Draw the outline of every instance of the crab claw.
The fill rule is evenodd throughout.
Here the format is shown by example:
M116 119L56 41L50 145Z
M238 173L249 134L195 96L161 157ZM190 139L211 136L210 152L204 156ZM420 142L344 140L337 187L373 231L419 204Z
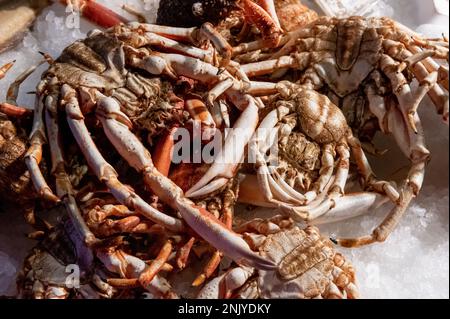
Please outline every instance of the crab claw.
M248 266L263 270L272 270L277 266L272 262L265 259L250 249L247 243L241 236L230 230L219 220L203 208L196 206L191 202L183 201L177 205L183 218L186 222L193 229L218 250L222 252L239 264Z
M235 175L237 167L244 155L245 148L256 129L258 122L258 109L253 99L249 99L249 103L235 124L233 128L226 137L225 144L217 156L212 166L198 182L190 189L186 192L186 196L191 197L199 197L209 194L222 187Z

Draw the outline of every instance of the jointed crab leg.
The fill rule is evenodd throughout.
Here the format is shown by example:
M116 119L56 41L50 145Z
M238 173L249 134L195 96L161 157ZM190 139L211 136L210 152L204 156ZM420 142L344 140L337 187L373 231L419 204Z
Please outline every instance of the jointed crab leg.
M365 214L369 211L373 210L390 201L389 198L380 194L372 192L362 192L360 193L351 193L335 199L335 206L323 215L315 219L311 220L308 224L317 225L336 222L348 219Z
M37 105L35 109L34 116L33 127L30 136L30 146L25 155L25 162L36 190L40 196L49 201L58 202L59 199L52 191L45 180L39 167L39 165L42 159L42 147L46 142L46 136L43 116L44 108L44 103L41 96L37 95L36 102Z
M128 20L104 6L98 3L94 0L60 0L61 3L65 5L69 5L73 6L77 10L81 12L81 15L90 21L102 27L107 28L115 26L119 24L128 22Z
M443 66L438 66L434 61L429 58L426 58L412 65L407 65L408 69L412 72L419 82L423 83L422 87L432 100L437 109L438 113L443 115L444 121L448 122L449 106L449 101L448 94L445 94L444 90L448 91L448 83L442 79L448 78L448 69ZM408 49L404 46L397 43L391 40L385 40L384 44L394 58L400 61L411 58L413 56L421 53L420 49L416 47L412 47ZM433 83L434 81L427 80L432 76L429 72L433 73L437 71L438 83ZM418 93L417 96L415 105L419 104L423 94Z
M102 96L98 91L97 96L97 115L101 121L105 133L114 146L124 159L128 161L130 165L143 174L146 183L161 200L175 209L179 210L183 218L188 225L201 236L212 245L239 263L248 264L260 269L270 269L274 267L271 263L260 257L251 250L243 239L229 229L225 225L204 209L197 206L183 195L182 190L169 179L159 173L154 167L150 154L135 135L131 132L126 124L128 118L120 110L120 106L116 100Z
M8 70L12 68L15 62L16 61L11 61L13 62L10 62L0 67L0 79L2 79L7 75L5 74L9 71Z
M169 239L161 249L158 255L155 260L153 260L151 264L140 274L139 279L140 284L144 287L148 286L157 274L162 268L168 259L172 250L172 243Z
M409 171L404 187L401 192L400 197L396 205L379 226L370 235L357 238L350 238L336 239L337 243L345 247L356 247L386 240L389 235L400 221L411 201L419 192L422 186L425 172L425 167L429 157L429 152L425 147L421 139L411 138L411 134L407 134L409 127L403 119L398 110L392 108L388 114L387 121L388 131L392 132L396 140L398 145L406 145L402 149L411 161L412 165ZM416 114L414 121L418 129L418 135L423 135L420 120Z
M57 114L58 94L51 94L46 97L45 104L45 116L49 141L52 163L52 172L56 179L56 188L58 197L62 200L71 219L76 226L76 229L81 231L85 243L90 246L96 242L96 239L94 235L87 226L81 214L75 199L73 189L68 175L65 169L65 163L60 143L60 138Z
M67 85L63 85L62 90L62 94L65 105L68 123L75 138L81 150L87 159L89 166L95 173L100 180L104 182L118 201L127 206L133 208L149 219L171 230L177 231L181 231L185 228L183 224L180 220L164 214L160 212L147 203L135 193L125 186L118 180L118 176L112 166L107 163L96 147L90 135L84 122L84 118L79 106L77 98L76 91Z
M194 44L198 44L205 41L210 41L215 49L217 50L222 58L221 65L224 66L228 65L231 59L232 48L224 38L214 28L212 24L208 23L203 24L200 28L182 28L163 26L148 24L137 24L131 23L130 26L134 28L138 28L147 32L151 32L165 37L171 39L182 41L186 41Z

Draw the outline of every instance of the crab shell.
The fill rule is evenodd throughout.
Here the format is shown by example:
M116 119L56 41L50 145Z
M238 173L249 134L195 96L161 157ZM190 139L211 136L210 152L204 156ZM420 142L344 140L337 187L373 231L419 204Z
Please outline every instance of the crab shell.
M262 256L278 264L277 271L259 271L258 283L260 298L328 298L359 298L355 282L355 275L353 267L346 261L343 256L335 251L332 243L329 239L321 237L316 227L307 227L304 231L297 227L288 230L269 235L259 249Z

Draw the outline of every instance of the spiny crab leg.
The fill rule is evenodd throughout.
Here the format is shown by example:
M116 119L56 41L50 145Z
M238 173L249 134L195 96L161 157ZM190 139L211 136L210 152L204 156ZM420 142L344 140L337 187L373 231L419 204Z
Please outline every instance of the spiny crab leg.
M76 226L76 229L80 231L83 238L87 246L92 246L97 240L94 235L87 226L82 216L74 197L74 192L68 175L65 168L65 162L60 144L60 136L59 132L57 108L59 94L55 93L47 96L44 103L45 105L45 117L52 161L52 172L56 179L56 188L58 197L61 198L71 219Z
M84 122L84 117L81 111L78 103L76 91L67 85L63 85L62 90L63 101L65 104L67 119L71 130L81 150L87 159L89 166L95 173L98 178L105 183L111 192L116 198L121 203L136 210L144 216L155 222L167 228L178 232L184 229L183 223L179 220L173 217L164 214L160 212L147 203L139 196L124 185L118 179L118 175L111 165L109 165L100 153L94 143Z
M35 109L34 113L32 130L29 139L30 146L25 155L24 161L30 173L31 179L38 194L45 199L54 202L59 202L59 198L54 194L48 185L39 167L39 165L42 159L42 147L47 141L46 137L44 121L43 117L44 113L44 103L42 95L45 89L46 82L42 82L38 85ZM7 95L7 102L2 104L2 108L10 109L17 105L17 98L19 93L20 85L41 65L49 61L49 57L45 54L45 59L37 64L30 67L20 74L10 86Z
M243 239L235 233L228 229L225 225L204 209L195 205L194 203L185 197L181 189L169 179L157 171L154 167L150 154L144 146L139 140L130 130L126 124L129 120L125 114L121 112L120 106L116 100L103 96L99 91L97 94L97 115L101 122L106 135L111 142L124 159L134 168L143 174L145 182L161 200L180 212L186 223L196 232L214 247L237 262L248 265L260 269L271 269L275 266L251 250Z
M107 283L117 288L138 288L142 283L146 283L145 289L162 297L174 297L174 295L169 284L164 280L166 279L160 277L156 274L151 281L139 282L139 277L148 272L150 267L142 260L134 256L128 254L121 250L114 247L110 247L106 248L101 248L96 251L96 256L105 266L110 272L119 274L122 277L118 279L114 278L107 279Z
M186 45L169 38L159 35L155 33L147 32L142 35L137 34L135 30L130 31L124 31L120 34L119 38L130 45L134 48L141 48L147 46L153 46L168 51L175 53L183 54L189 56L205 61L209 63L212 62L212 55L210 51L198 48L194 46Z
M1 103L0 106L0 113L6 114L7 116L15 118L21 118L29 115L33 113L34 112L30 109L14 105L7 103Z
M242 112L233 129L226 137L224 146L220 151L211 167L200 180L199 182L186 192L186 196L191 197L196 197L208 194L220 188L226 184L229 179L233 177L238 164L242 159L244 155L245 147L255 130L258 123L258 108L256 100L250 95L241 93L242 84L238 81L235 81L235 85L231 88L227 90L226 95ZM165 54L161 53L157 55L151 55L143 59L135 57L131 59L130 63L134 66L145 70L155 75L164 74L173 74L185 76L199 81L203 83L214 84L228 79L233 77L227 71L220 73L218 68L212 65L190 57L174 54Z
M153 260L149 266L139 275L139 280L140 284L144 287L148 286L162 268L167 261L172 251L173 247L171 240L168 240L163 246L155 260Z
M211 277L219 266L223 256L223 253L216 249L204 268L200 275L198 275L191 285L195 287L202 285L205 281ZM230 189L226 189L223 194L224 202L223 201L222 215L221 219L228 229L232 230L233 223L234 205L236 199L234 193Z

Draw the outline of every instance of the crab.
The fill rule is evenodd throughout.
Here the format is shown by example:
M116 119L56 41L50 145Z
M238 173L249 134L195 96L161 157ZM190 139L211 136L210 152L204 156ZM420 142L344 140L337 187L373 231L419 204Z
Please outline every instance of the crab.
M328 239L321 236L318 229L312 225L302 229L295 225L294 220L281 216L276 216L269 219L255 219L247 222L237 227L237 231L242 233L252 248L259 252L263 256L271 260L277 265L276 269L265 271L259 271L249 267L234 267L208 282L199 293L197 297L201 299L218 298L245 298L282 299L294 298L308 299L317 298L332 299L330 298L355 299L359 296L354 269L348 260L341 254L335 251L333 243Z
M280 82L275 85L281 93L275 99L273 109L262 120L259 127L264 129L263 133L255 134L249 145L256 155L255 169L257 170L258 184L264 199L255 199L251 194L258 197L259 193L243 194L248 202L255 200L260 203L270 203L291 215L296 220L312 221L334 209L330 215L338 215L352 206L355 214L376 204L381 205L386 199L378 193L385 194L393 201L397 201L400 196L394 186L387 182L376 179L359 141L353 134L341 110L324 95L289 82ZM351 153L354 158L359 171L365 178L368 189L374 189L377 193L353 193L345 197L345 187L349 177ZM274 128L279 134L279 155L282 162L277 166L268 166L264 155L271 145L269 136ZM335 155L340 159L335 163Z
M446 123L448 123L448 65L448 39L426 39L404 26L388 18L373 18L353 17L342 19L322 17L307 26L290 32L283 37L277 49L268 51L261 57L262 61L241 65L240 69L251 79L257 77L260 81L267 75L276 74L295 82L303 88L323 93L347 115L346 119L357 139L364 139L367 145L377 131L387 134L392 134L403 153L411 162L411 168L400 190L396 192L387 190L384 184L373 183L374 172L359 165L359 173L363 178L363 189L370 189L377 185L382 185L384 192L396 206L381 224L369 235L358 238L338 239L338 243L344 246L354 247L384 241L395 228L412 199L417 196L422 186L426 165L431 155L426 147L423 130L417 110L423 98L428 94ZM270 95L278 92L277 83L267 84L250 81L249 90L256 95ZM265 48L264 40L258 40L253 42L241 44L233 49L234 55ZM370 203L375 203L373 197L366 197L362 203L365 208ZM417 89L410 88L415 78L419 83ZM360 205L361 201L354 201L356 206ZM355 210L355 214L361 214L361 210Z
M242 112L234 126L249 131L248 136L239 142L243 145L237 149L243 155L245 144L258 123L257 102L250 94L241 93L241 84L226 68L222 70L210 63L214 51L209 47L205 49L177 42L174 38L192 42L201 37L211 40L225 62L228 57L222 39L209 24L197 29L184 29L137 23L115 26L105 32L93 30L86 39L78 41L66 48L56 61L45 54L43 61L51 64L37 87L33 127L25 160L37 193L49 202L63 202L87 245L94 245L98 240L85 224L74 196L75 192L67 173L64 150L61 146L60 114L64 114L69 128L92 173L102 182L121 204L171 231L184 232L190 227L213 246L224 254L239 262L259 268L267 269L274 266L250 250L246 242L206 210L196 205L184 195L180 188L156 169L149 151L140 139L133 132L133 123L127 111L136 101L142 101L144 110L154 88L148 75L163 76L174 79L184 76L214 87L212 91L222 88L222 83L230 81L234 84L224 92ZM146 185L159 199L181 215L176 216L163 213L149 204L133 190L121 182L116 171L99 151L88 129L89 121L96 119L112 145L128 164L141 174ZM47 142L47 135L51 153L52 172L56 182L56 195L52 190L38 167L42 158L43 145ZM20 83L35 70L34 66L22 74L9 90L8 103L15 106ZM224 151L232 147L237 133L230 133L227 138ZM155 48L164 48L176 53L156 53Z
M148 274L153 271L158 260L145 261L128 253L125 241L120 237L111 237L94 247L88 247L84 242L77 227L68 217L63 206L60 205L52 209L64 217L58 219L56 225L51 228L43 235L38 243L25 260L23 268L18 277L18 289L20 298L31 299L74 299L82 298L86 299L137 298L144 294L151 294L155 298L176 298L176 294L171 291L170 285L160 271L149 279ZM145 286L136 286L137 289L124 291L119 281L114 278L118 275L124 278L142 277L146 279Z

